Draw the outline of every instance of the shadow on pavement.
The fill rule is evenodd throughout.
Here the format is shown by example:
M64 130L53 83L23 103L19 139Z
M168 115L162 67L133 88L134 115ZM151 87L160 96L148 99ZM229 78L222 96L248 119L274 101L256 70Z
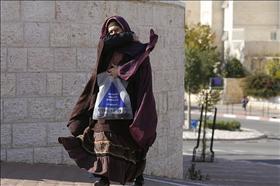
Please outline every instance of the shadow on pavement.
M88 183L93 182L93 179L90 179L86 171L84 171L75 166L58 165L44 164L36 164L36 166L33 165L35 164L20 163L16 163L8 162L10 163L2 162L1 163L1 179L3 178L12 179L33 180L39 181L46 180L53 180L71 182L84 182Z

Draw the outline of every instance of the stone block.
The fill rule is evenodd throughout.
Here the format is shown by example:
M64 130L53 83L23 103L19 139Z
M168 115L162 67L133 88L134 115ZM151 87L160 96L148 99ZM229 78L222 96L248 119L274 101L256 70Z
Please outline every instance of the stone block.
M165 26L170 24L172 22L170 14L170 12L168 11L166 6L154 6L153 13L153 22L155 26L165 27ZM166 19L161 19L164 17Z
M244 94L242 87L242 83L244 80L244 78L224 78L224 84L223 99L223 103L232 103L230 104L236 103L240 103L240 100L243 98Z
M165 166L169 168L166 168L165 171L165 175L168 175L169 178L182 178L183 176L183 162L182 155L178 156L180 154L175 154L171 157L169 157L165 159Z
M158 153L159 153L158 148L158 141L156 140L152 146L151 149L150 147L147 155L148 159L155 159L159 156Z
M157 47L161 48L165 48L166 50L166 48L170 49L170 48L167 44L167 37L169 34L167 30L158 26L156 27L155 28L155 33L159 36L157 44Z
M12 21L19 21L20 19L20 1L1 1L1 21L5 22Z
M68 129L66 125L66 122L61 122L57 123L49 123L48 126L47 131L47 135L48 145L58 144L58 137L66 136L70 136L71 134Z
M43 147L39 148L34 148L34 162L37 163L45 163L58 164L62 163L62 147Z
M85 47L92 47L94 46L93 41L93 37L92 26L88 24L72 24L71 27L71 40L70 38L71 43L71 47L76 47L80 48Z
M24 46L29 47L49 47L49 23L42 23L37 22L35 23L25 23L24 26Z
M55 13L55 2L53 1L22 1L21 4L23 20L26 21L35 21L48 22L54 20Z
M51 47L70 47L71 33L71 25L63 22L64 23L51 23L50 26L50 42Z
M133 29L137 22L137 24L139 24L138 19L138 12L141 10L138 10L142 7L139 4L132 1L121 1L117 2L118 6L117 6L119 14L120 15L127 21L131 28L133 31ZM147 14L149 14L148 11Z
M56 98L56 121L66 121L68 120L71 113L73 109L75 104L78 100L78 97L76 96L72 97L68 97L64 96L66 97L60 97Z
M27 69L27 49L25 48L8 48L8 54L7 63L7 67L9 72L25 72Z
M96 48L78 48L77 51L77 69L78 71L82 71L91 72L95 66L97 55L97 53Z
M0 101L0 107L1 111L0 109L1 120L0 121L2 125L4 121L3 113L3 109L4 107L3 106L3 102L4 102L2 98Z
M179 110L185 109L183 108L184 104L183 106L184 100L184 96L182 96L182 94L178 91L172 91L168 92L168 110L174 110L172 109Z
M168 152L168 145L167 147L168 141L168 134L169 136L168 132L160 136L158 136L158 150L160 153L159 152L159 157L160 159L164 157L166 157L166 156Z
M76 95L79 96L82 92L88 80L87 75L86 73L66 73L64 74L63 75L63 95L66 96L72 96Z
M184 52L185 52L183 48L179 48L181 49L171 49L171 50L174 55L174 69L180 69L178 70L183 71L185 70L181 68L185 65L185 56Z
M72 22L79 21L81 17L77 16L79 15L79 7L81 2L69 1L56 1L55 4L55 19L60 22Z
M161 49L160 49L156 46L153 51L149 56L152 69L152 71L157 71L161 69L163 60L160 60L161 57L160 54Z
M31 48L29 49L28 50L28 71L37 72L48 71L52 71L54 68L54 51L50 48Z
M6 72L7 70L7 48L1 48L1 63L0 61L1 65L1 72Z
M13 146L16 147L21 147L26 146L30 147L46 145L47 144L46 128L47 124L43 123L35 124L36 123L32 123L30 124L18 124L13 126Z
M167 92L160 92L162 93L157 93L156 97L155 95L156 99L156 104L158 113L163 114L161 113L166 113L168 109L168 101Z
M169 110L168 112L169 122L170 120L169 125L169 130L171 130L170 133L172 133L176 128L176 130L184 125L184 114L182 114L182 113L178 111L183 109L176 109L172 110ZM172 136L176 135L174 134L170 135Z
M1 148L1 161L7 161L7 155L6 152L7 154L6 149L2 148Z
M69 155L65 149L63 147L62 152L62 157L63 155L62 160L63 158L62 163L65 164L72 165L76 165L75 161L69 157Z
M153 18L152 20L153 14L153 5L140 2L138 6L138 24L141 25L148 26L152 26L153 24Z
M163 79L164 85L161 86L164 86L165 89L170 91L172 90L176 90L178 85L177 78L177 70L170 70L168 71L164 71L164 74Z
M7 161L10 162L18 162L33 163L33 148L17 148L15 149L7 149Z
M177 73L177 81L178 87L181 89L178 89L184 91L184 82L185 72L184 67L183 69L181 65L181 68L178 68ZM182 89L180 88L183 87Z
M55 99L51 97L49 98L32 98L28 99L28 105L29 115L31 119L40 119L40 121L45 120L53 120L55 117Z
M158 70L157 70L153 72L153 89L154 93L157 93L164 90L163 88L165 87L162 86L164 82L162 81L163 77L162 79L163 72Z
M4 99L3 102L3 118L4 122L18 121L16 122L18 122L27 118L28 117L27 108L27 100L22 98L14 98L12 99Z
M55 51L55 70L58 71L75 71L76 69L76 49L72 48L56 48Z
M6 96L15 96L16 90L16 75L12 73L1 73L1 97Z
M23 23L18 23L15 22L11 23L1 23L1 47L22 47L24 42L23 35Z
M11 145L11 138L12 134L11 131L12 133L11 125L5 124L1 124L1 147L10 147Z
M98 47L99 39L100 35L100 31L101 27L100 28L98 27L92 27L92 30L91 31L93 35L93 45L92 46L96 48Z
M105 15L104 15L106 11L104 11L105 9L105 2L103 1L84 1L79 4L79 10L78 15L83 23L88 23L92 24L93 23L97 25L101 25L105 19Z
M21 74L17 74L17 95L22 96L40 96L45 95L46 91L46 74L38 73L19 73Z
M111 16L112 15L120 15L119 9L120 5L119 3L121 2L113 1L109 1L105 3L105 10L106 8L105 17L107 18Z
M161 91L166 91L166 92L174 89L171 88L175 86L175 85L171 84L175 82L176 84L176 80L175 79L171 79L169 78L173 78L175 77L171 77L171 71L167 70L163 70L161 71L157 71L156 74L156 83L158 83L159 88L157 88Z
M162 67L161 65L161 70L169 70L167 71L174 69L174 63L176 63L176 56L174 55L170 55L170 54L172 51L173 50L169 48L165 48L161 50L160 49L159 54L162 59L161 61ZM162 72L165 73L165 72L166 71Z
M170 48L178 49L182 48L183 45L184 47L184 39L181 38L184 38L184 34L185 34L183 29L173 28L172 29L168 29L167 42L167 46L172 47Z
M61 96L62 94L62 73L48 73L47 76L47 94L50 95Z
M139 27L135 27L135 29L132 28L136 35L138 36L139 40L140 41L144 43L150 42L149 41L150 31L150 27L146 27L138 26Z

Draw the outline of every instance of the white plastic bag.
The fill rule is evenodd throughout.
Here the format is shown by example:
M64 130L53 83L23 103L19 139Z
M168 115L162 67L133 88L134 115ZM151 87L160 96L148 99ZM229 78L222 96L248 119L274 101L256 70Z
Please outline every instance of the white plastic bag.
M93 113L93 119L111 119L109 120L118 119L132 119L133 117L130 99L125 87L127 87L127 82L123 80L122 81L118 78L114 78L111 76L106 72L98 74L97 78L97 82L99 87L99 91L97 97Z

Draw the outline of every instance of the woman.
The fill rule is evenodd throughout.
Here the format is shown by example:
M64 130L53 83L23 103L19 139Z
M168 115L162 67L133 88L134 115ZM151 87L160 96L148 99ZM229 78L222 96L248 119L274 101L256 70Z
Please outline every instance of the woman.
M97 52L98 52L96 71L88 82L84 90L74 108L67 126L74 137L60 137L58 140L68 152L70 157L75 160L78 166L85 169L101 179L94 185L109 185L111 180L123 184L134 181L134 185L143 185L143 172L145 167L146 159L145 158L149 148L153 143L156 137L157 114L156 113L155 102L152 90L152 78L151 67L148 56L155 46L158 37L151 29L150 34L150 42L144 45L138 41L136 35L131 31L127 22L121 16L114 16L107 19L103 25ZM122 119L116 120L92 119L93 110L99 89L96 79L97 75L107 71L110 76L127 81L128 84L126 90L130 98L133 116L133 119L126 120Z

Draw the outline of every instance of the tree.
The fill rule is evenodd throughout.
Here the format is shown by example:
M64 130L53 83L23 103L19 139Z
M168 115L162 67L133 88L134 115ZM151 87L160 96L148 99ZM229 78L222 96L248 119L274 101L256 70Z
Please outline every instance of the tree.
M217 65L219 61L219 54L216 49L217 48L214 44L215 34L213 33L208 25L197 24L191 27L185 26L185 55L186 59L185 64L185 90L188 94L188 121L190 126L191 117L190 116L190 106L191 108L190 99L190 93L197 93L208 86L210 77L215 76L214 70Z
M226 63L224 68L223 73L224 77L229 78L240 78L245 77L246 73L246 72L243 66L239 60L235 58L229 58Z

